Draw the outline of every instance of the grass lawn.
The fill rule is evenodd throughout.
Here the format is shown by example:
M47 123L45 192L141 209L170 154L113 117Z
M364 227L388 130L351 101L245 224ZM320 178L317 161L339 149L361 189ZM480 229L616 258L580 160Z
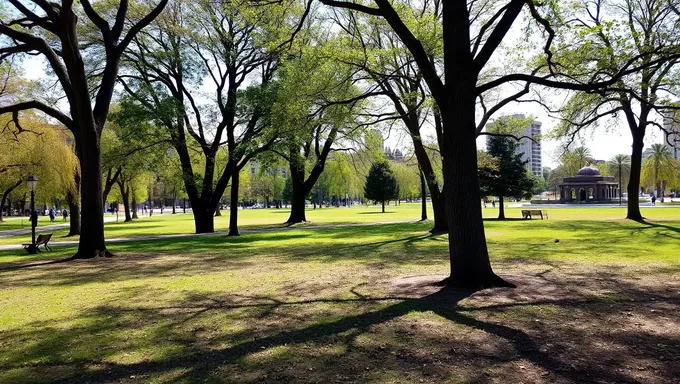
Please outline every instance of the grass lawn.
M15 251L0 251L0 383L77 382L209 383L314 382L434 383L601 382L677 383L680 370L680 219L671 216L680 212L674 209L650 209L643 214L664 219L645 224L607 218L621 216L615 209L552 209L549 220L485 221L494 270L520 287L472 292L441 289L431 284L445 276L448 267L446 235L429 236L430 223L389 224L325 229L304 228L247 234L237 238L207 236L110 244L116 258L52 263L74 252L73 247L57 247L52 254L17 260ZM336 211L328 209L310 217L332 221ZM165 218L135 223L160 227Z
M339 208L307 209L308 223L296 225L303 227L307 226L410 221L420 220L420 204L403 204L399 206L389 206L386 213L382 214L379 206L355 206L351 208ZM192 214L167 214L143 218L132 223L116 222L105 222L106 236L110 238L133 238L137 237L194 233L194 223ZM587 208L568 206L562 208L547 208L549 220L619 220L625 217L625 208ZM290 211L286 209L248 209L239 211L239 227L243 230L283 227ZM664 208L642 208L643 215L653 220L680 220L680 206ZM30 233L12 236L0 237L0 245L20 244L30 240ZM43 232L53 233L52 242L66 241L76 241L78 237L65 238L69 228L45 231L38 229L38 233ZM228 231L229 211L223 211L223 216L215 217L215 230L223 232ZM505 213L507 218L521 218L521 208L508 208ZM498 208L483 208L483 217L491 219L498 216ZM13 229L0 224L0 236L3 230ZM428 216L432 219L433 215L430 209Z
M0 231L23 229L24 228L30 228L30 222L27 217L3 217L3 221L0 224ZM49 218L47 218L45 222L49 223Z

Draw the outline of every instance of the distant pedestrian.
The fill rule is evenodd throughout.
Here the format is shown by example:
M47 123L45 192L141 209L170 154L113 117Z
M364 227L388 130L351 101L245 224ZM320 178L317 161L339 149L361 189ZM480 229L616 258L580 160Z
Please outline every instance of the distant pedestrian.
M116 222L118 222L119 217L118 212L118 208L116 208L118 207L114 208L114 210L116 217Z
M486 208L487 208L486 200L483 200L483 207Z
M654 195L652 195L651 201L653 206L655 205L656 201L656 196Z
M49 213L50 222L53 224L56 216L55 212L53 208L50 208Z
M495 200L492 200L492 207L495 208Z
M68 221L67 220L68 215L68 211L65 209L63 209L62 214L64 222Z

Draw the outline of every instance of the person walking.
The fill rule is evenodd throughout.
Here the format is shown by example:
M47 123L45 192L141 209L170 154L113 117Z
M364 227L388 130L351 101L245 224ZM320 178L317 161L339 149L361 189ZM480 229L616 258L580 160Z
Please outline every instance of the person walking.
M50 208L49 213L50 222L53 224L56 216L55 212L53 208Z
M68 211L64 208L62 212L62 214L64 222L68 221L67 220L68 215Z
M655 206L656 199L656 195L654 195L656 194L652 195L651 200L653 206Z

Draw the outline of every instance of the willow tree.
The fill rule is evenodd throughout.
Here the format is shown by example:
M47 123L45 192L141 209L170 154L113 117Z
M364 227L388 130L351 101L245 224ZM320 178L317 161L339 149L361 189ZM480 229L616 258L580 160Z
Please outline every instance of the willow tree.
M432 61L418 35L404 21L408 12L400 1L378 0L362 3L339 0L319 0L324 4L374 16L385 20L412 56L441 114L442 136L439 144L442 154L447 218L449 229L450 276L445 282L449 284L476 287L511 286L497 275L491 269L479 201L480 192L476 161L477 115L477 101L479 96L513 83L521 87L532 84L548 87L589 91L610 85L626 74L637 71L636 62L624 63L614 72L596 72L585 80L559 74L559 66L552 59L554 52L553 43L556 31L551 20L556 18L556 3L539 3L529 0L478 1L452 0L439 2L441 11L437 16L442 33L443 54L441 61ZM492 57L498 52L507 34L522 14L532 27L540 29L544 33L543 55L537 66L526 70L512 66L499 66L492 74L486 70L493 66ZM477 17L470 10L482 6L490 11L490 17Z
M640 72L618 79L609 87L597 93L581 93L574 95L561 114L564 121L561 134L572 139L583 128L590 127L607 118L617 118L621 115L633 138L630 160L630 171L628 184L627 219L642 220L639 205L639 195L643 155L644 140L650 127L655 127L667 131L664 126L656 122L663 114L678 108L672 104L672 97L680 92L680 30L673 2L666 0L651 0L642 2L629 0L597 0L589 2L574 2L572 7L565 7L572 14L565 17L579 16L568 39L583 41L577 48L565 48L561 54L565 65L571 67L574 74L582 72L582 60L596 60L598 73L612 73L626 63L632 63L642 68Z
M41 111L70 130L76 143L76 152L80 163L82 204L81 219L82 229L77 252L73 258L90 258L100 255L110 255L106 248L104 237L100 137L108 115L122 54L137 34L160 14L168 0L159 0L156 6L141 14L139 9L129 13L129 0L121 0L117 7L111 8L109 3L102 1L93 3L89 0L63 0L59 2L39 0L8 0L0 10L0 60L16 55L41 55L48 63L49 73L53 74L61 88L68 112L64 113L56 107L37 99L24 100L0 107L0 114L11 113L16 124L20 124L21 111L32 110ZM104 9L103 13L94 8Z

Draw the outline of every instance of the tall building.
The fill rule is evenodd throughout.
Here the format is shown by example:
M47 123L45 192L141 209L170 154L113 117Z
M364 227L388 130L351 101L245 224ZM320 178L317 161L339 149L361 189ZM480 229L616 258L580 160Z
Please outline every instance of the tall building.
M532 137L533 141L527 138L520 140L519 144L516 149L516 153L521 153L523 161L526 161L525 167L535 175L539 177L543 177L542 164L541 141L540 139L542 123L534 120L530 122L530 123L519 136ZM526 116L522 114L516 114L509 117L520 119L526 119ZM492 136L487 136L487 144L489 139ZM486 125L488 130L491 123ZM504 119L502 117L498 119Z
M664 128L666 131L664 139L664 144L670 149L673 154L675 159L680 159L680 113L668 112L664 114Z

